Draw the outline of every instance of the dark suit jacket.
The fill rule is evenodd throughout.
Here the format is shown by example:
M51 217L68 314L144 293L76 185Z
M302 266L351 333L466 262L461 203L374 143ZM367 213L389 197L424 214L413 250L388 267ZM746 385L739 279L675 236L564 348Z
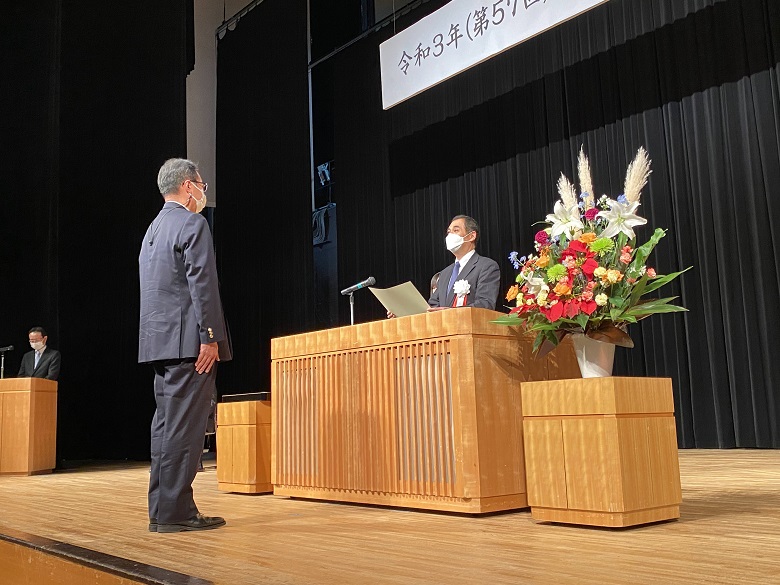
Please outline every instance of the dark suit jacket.
M461 269L455 280L466 280L470 286L470 291L467 296L466 306L495 310L500 284L500 271L497 263L492 259L480 256L476 251L466 264ZM452 306L454 295L454 290L447 291L446 289L454 269L454 263L441 271L437 288L428 301L431 307L448 307Z
M52 380L57 380L60 372L61 358L60 352L47 347L41 357L37 367L34 366L35 360L35 351L30 351L23 356L22 363L17 377L31 377L44 378Z
M170 359L197 358L201 344L218 342L220 361L228 361L233 357L221 303L212 237L206 219L174 202L166 202L158 215L149 227L143 240L139 257L140 301L139 348L138 361L142 363Z

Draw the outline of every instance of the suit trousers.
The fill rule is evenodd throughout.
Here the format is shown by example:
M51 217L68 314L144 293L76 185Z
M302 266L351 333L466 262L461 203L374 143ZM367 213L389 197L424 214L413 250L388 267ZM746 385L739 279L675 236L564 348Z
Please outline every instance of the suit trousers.
M153 363L155 375L154 386L156 408L151 427L151 467L148 497L149 517L157 519L159 523L173 523L183 521L196 515L198 510L193 497L192 484L196 475L203 447L207 421L211 407L211 399L215 388L216 362L209 373L198 374L195 370L194 358L185 360L167 360Z

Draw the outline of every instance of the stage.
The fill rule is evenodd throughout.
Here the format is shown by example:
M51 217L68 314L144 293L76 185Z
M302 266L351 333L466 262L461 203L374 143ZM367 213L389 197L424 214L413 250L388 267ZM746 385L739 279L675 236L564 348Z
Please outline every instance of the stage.
M69 558L92 555L98 564L124 576L122 583L174 583L234 585L335 583L376 584L443 583L450 584L496 583L545 585L576 584L765 584L780 582L780 450L680 450L683 497L680 520L627 529L605 529L534 523L528 510L477 517L462 515L289 499L267 495L241 495L218 492L214 466L197 475L195 497L203 514L226 516L227 527L199 533L158 534L147 531L146 490L148 463L124 463L84 466L47 475L0 477L0 556L0 575L13 575L14 554L18 565L19 552L25 533L59 542Z

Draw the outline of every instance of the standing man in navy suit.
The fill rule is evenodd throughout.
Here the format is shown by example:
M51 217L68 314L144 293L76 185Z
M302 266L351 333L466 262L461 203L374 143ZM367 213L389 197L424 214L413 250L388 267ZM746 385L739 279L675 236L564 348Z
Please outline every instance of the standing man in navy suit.
M57 381L60 371L61 357L60 352L47 347L48 336L42 327L32 327L28 333L28 337L30 345L33 351L26 353L23 357L18 377L30 377L43 378Z
M154 369L154 390L156 405L151 431L151 468L148 498L150 523L149 530L155 532L174 532L212 529L225 525L224 518L201 516L193 499L192 486L198 467L215 385L217 362L231 360L232 354L221 303L212 237L206 220L200 213L205 206L207 186L193 162L183 159L170 159L164 163L158 174L158 188L166 202L144 236L139 257L140 298L139 363L150 363Z
M479 255L475 249L479 234L479 227L475 219L465 215L456 215L448 227L445 242L447 248L455 257L455 262L441 271L436 288L432 293L428 303L433 308L443 308L457 306L468 306L495 310L500 284L500 271L498 265L494 260Z

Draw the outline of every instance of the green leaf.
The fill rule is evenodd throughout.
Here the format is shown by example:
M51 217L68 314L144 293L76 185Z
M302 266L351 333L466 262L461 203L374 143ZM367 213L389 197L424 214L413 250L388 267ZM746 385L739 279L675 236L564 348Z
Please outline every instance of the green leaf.
M618 296L614 296L609 298L609 303L615 307L618 308L623 308L625 304L626 300L622 297Z
M575 318L576 323L584 330L586 328L589 318L587 314L583 313L579 313Z
M632 262L630 266L633 269L638 270L644 265L647 258L655 247L665 235L665 229L657 228L650 240L635 250L634 260Z
M632 290L630 298L629 307L634 306L638 303L641 297L646 291L646 286L648 279L646 272L635 284Z
M545 338L544 333L539 333L536 337L533 344L532 349L532 353L537 353L543 342Z
M693 267L689 267L683 270L673 273L667 275L663 275L649 281L645 291L647 293L654 291L662 286L669 283L683 273L691 269Z
M678 297L669 297L663 299L651 300L628 309L625 313L626 316L638 316L659 313L667 313L671 312L688 311L684 307L667 304Z
M672 305L663 305L650 309L637 309L636 307L629 312L631 316L637 317L655 314L679 312L687 312L688 309L680 306Z
M523 320L519 318L516 314L507 314L497 318L490 322L501 325L513 326L517 326L521 324Z

